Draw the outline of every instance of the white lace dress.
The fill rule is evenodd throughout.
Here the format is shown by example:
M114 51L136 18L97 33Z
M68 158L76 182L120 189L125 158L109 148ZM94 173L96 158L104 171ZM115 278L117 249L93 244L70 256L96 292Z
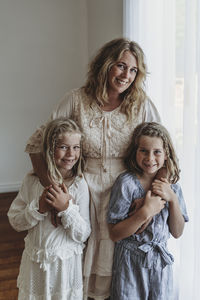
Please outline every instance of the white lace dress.
M87 184L84 178L77 177L69 188L69 192L75 200L75 205L71 200L68 208L58 214L61 218L61 224L57 228L52 225L50 213L41 214L38 212L39 204L39 198L44 189L35 175L29 174L24 179L22 186L16 198L12 203L8 212L8 216L10 223L15 230L20 231L28 230L28 234L25 238L25 248L22 256L19 275L17 281L17 285L19 289L18 299L23 300L79 300L83 298L82 265L82 256L84 244L90 233L89 206L89 194Z
M84 174L89 187L91 197L90 206L90 211L92 230L87 246L84 265L84 286L85 300L88 296L98 300L102 300L109 296L110 283L112 270L112 264L114 244L109 238L106 216L110 193L111 188L117 176L124 171L123 159L127 148L131 141L131 137L134 129L138 124L144 121L156 121L160 122L160 117L154 105L150 99L146 99L139 107L133 111L131 122L128 123L125 115L120 110L121 106L110 112L103 111L94 100L92 104L81 88L67 93L51 116L54 119L62 116L69 117L75 120L85 135L85 139L83 145L83 153L86 159L86 169ZM27 153L39 152L43 127L40 127L29 140L26 149Z

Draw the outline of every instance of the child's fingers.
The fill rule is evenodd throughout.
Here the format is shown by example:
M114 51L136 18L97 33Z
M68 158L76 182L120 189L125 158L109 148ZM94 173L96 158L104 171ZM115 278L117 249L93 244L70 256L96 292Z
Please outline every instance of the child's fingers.
M46 198L46 202L52 207L55 208L55 202L53 198L52 199Z
M163 177L160 178L162 182L169 183L167 179Z
M68 190L65 184L63 182L62 187L64 193L68 193Z
M57 186L53 185L53 186L49 188L47 194L49 195L50 194L55 197L57 197L58 193L62 192L61 191L61 188Z
M53 191L48 191L46 194L46 198L50 200L54 200L56 196L56 193Z
M56 191L56 192L60 192L61 188L59 185L53 184L50 188L49 190Z

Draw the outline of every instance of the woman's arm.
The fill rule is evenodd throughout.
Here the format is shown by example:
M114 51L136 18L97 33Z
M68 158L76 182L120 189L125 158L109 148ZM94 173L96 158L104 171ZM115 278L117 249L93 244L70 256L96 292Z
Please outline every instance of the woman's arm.
M43 133L46 126L47 125L42 125L41 127L37 129L34 133L29 139L27 143L25 151L29 153L33 167L34 171L40 179L41 184L45 187L45 186L49 186L52 183L49 178L47 174L47 167L41 152L42 147L42 143ZM58 118L58 117L62 117L71 118L74 107L74 92L70 92L64 95L64 96L59 103L56 108L52 113L50 119L49 117L49 121Z
M44 187L48 186L52 184L52 182L49 177L48 175L46 162L45 161L41 152L37 153L31 153L29 154L30 156L33 168L33 169L35 173L39 178L41 183Z
M130 236L136 233L141 226L151 217L155 215L161 211L164 207L165 203L159 196L152 195L152 191L148 191L144 200L144 205L139 209L135 212L135 214L122 221L117 223L118 224L109 224L109 228L110 238L115 242L119 240L121 240Z

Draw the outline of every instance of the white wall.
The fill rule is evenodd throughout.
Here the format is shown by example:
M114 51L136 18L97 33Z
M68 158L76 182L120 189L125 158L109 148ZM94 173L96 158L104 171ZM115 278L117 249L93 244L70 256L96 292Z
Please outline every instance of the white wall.
M100 47L106 42L110 40L118 37L122 37L123 31L123 0L87 0L88 6L88 39L89 37L88 44L89 58L91 58Z
M15 0L0 0L0 142L0 192L5 192L17 190L25 174L31 167L28 155L23 152L27 139L39 125L46 121L52 110L65 92L73 88L81 86L84 82L88 59L93 53L108 40L122 35L122 8L123 0Z

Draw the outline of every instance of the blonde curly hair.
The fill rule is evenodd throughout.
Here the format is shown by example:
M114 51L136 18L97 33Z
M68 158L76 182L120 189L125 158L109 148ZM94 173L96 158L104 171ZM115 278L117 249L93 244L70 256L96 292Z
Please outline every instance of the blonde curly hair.
M44 131L43 138L43 154L48 170L48 176L49 176L51 180L60 184L63 182L63 178L61 174L56 165L54 157L55 150L59 136L63 134L80 134L81 138L81 146L82 144L83 135L78 126L73 120L64 118L58 118L54 120L49 122L46 127ZM80 155L79 159L72 169L73 176L82 176L83 169L84 167L84 160L82 154L82 146L81 148Z
M86 94L90 97L91 101L95 100L101 105L109 102L107 90L108 82L108 74L113 65L114 65L118 62L125 51L130 51L135 58L137 62L138 69L136 77L133 83L129 86L127 90L122 93L123 101L121 107L121 111L125 113L130 121L131 115L139 109L141 104L147 97L145 90L145 82L147 73L147 69L145 61L145 56L143 51L137 43L126 38L118 38L111 41L107 43L99 50L94 58L89 65L88 74L85 86L83 88Z

